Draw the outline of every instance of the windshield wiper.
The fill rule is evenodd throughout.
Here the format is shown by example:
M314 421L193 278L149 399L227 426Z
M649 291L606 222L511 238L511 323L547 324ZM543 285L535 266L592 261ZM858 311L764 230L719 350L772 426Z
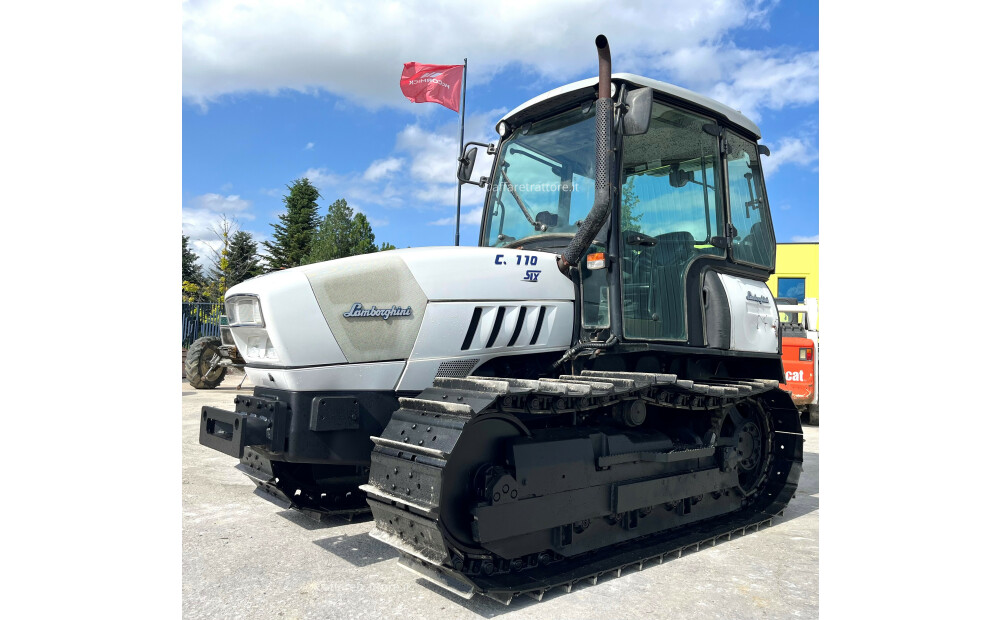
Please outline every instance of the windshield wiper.
M514 198L528 222L533 226L535 230L544 232L548 227L543 224L536 222L526 207L519 195L514 188L503 168L504 167L500 167L500 173L508 190Z

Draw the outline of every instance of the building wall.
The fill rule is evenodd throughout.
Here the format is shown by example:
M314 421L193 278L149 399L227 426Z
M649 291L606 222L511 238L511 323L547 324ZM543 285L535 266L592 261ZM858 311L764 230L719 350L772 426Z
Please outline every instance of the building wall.
M767 282L768 287L775 296L779 296L778 278L803 278L805 282L805 298L816 298L819 304L819 243L777 243L776 267L775 272Z

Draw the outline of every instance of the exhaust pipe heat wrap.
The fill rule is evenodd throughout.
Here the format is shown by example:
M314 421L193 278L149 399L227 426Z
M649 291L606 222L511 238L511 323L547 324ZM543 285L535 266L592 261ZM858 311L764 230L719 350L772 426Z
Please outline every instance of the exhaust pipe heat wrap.
M595 42L598 50L599 66L598 98L596 102L595 129L595 199L593 207L559 260L559 267L565 274L569 267L578 263L601 228L610 211L610 166L613 103L611 99L611 68L610 49L605 35L599 35Z

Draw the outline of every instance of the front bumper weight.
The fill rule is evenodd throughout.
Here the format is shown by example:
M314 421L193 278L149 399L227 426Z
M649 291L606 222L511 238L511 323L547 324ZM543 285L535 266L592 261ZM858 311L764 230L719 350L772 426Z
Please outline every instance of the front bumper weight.
M238 459L242 458L245 447L255 445L264 447L272 452L285 452L288 427L288 414L287 405L279 401L249 396L236 397L236 411L229 411L215 407L207 406L202 407L199 441L200 444Z

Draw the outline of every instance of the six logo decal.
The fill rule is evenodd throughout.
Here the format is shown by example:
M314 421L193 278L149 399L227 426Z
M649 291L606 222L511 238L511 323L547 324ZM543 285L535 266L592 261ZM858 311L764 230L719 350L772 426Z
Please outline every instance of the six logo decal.
M537 265L538 261L538 256L515 254L516 265ZM542 269L529 269L525 271L525 276L520 280L527 282L538 282ZM508 264L503 254L496 254L494 264L502 266Z

